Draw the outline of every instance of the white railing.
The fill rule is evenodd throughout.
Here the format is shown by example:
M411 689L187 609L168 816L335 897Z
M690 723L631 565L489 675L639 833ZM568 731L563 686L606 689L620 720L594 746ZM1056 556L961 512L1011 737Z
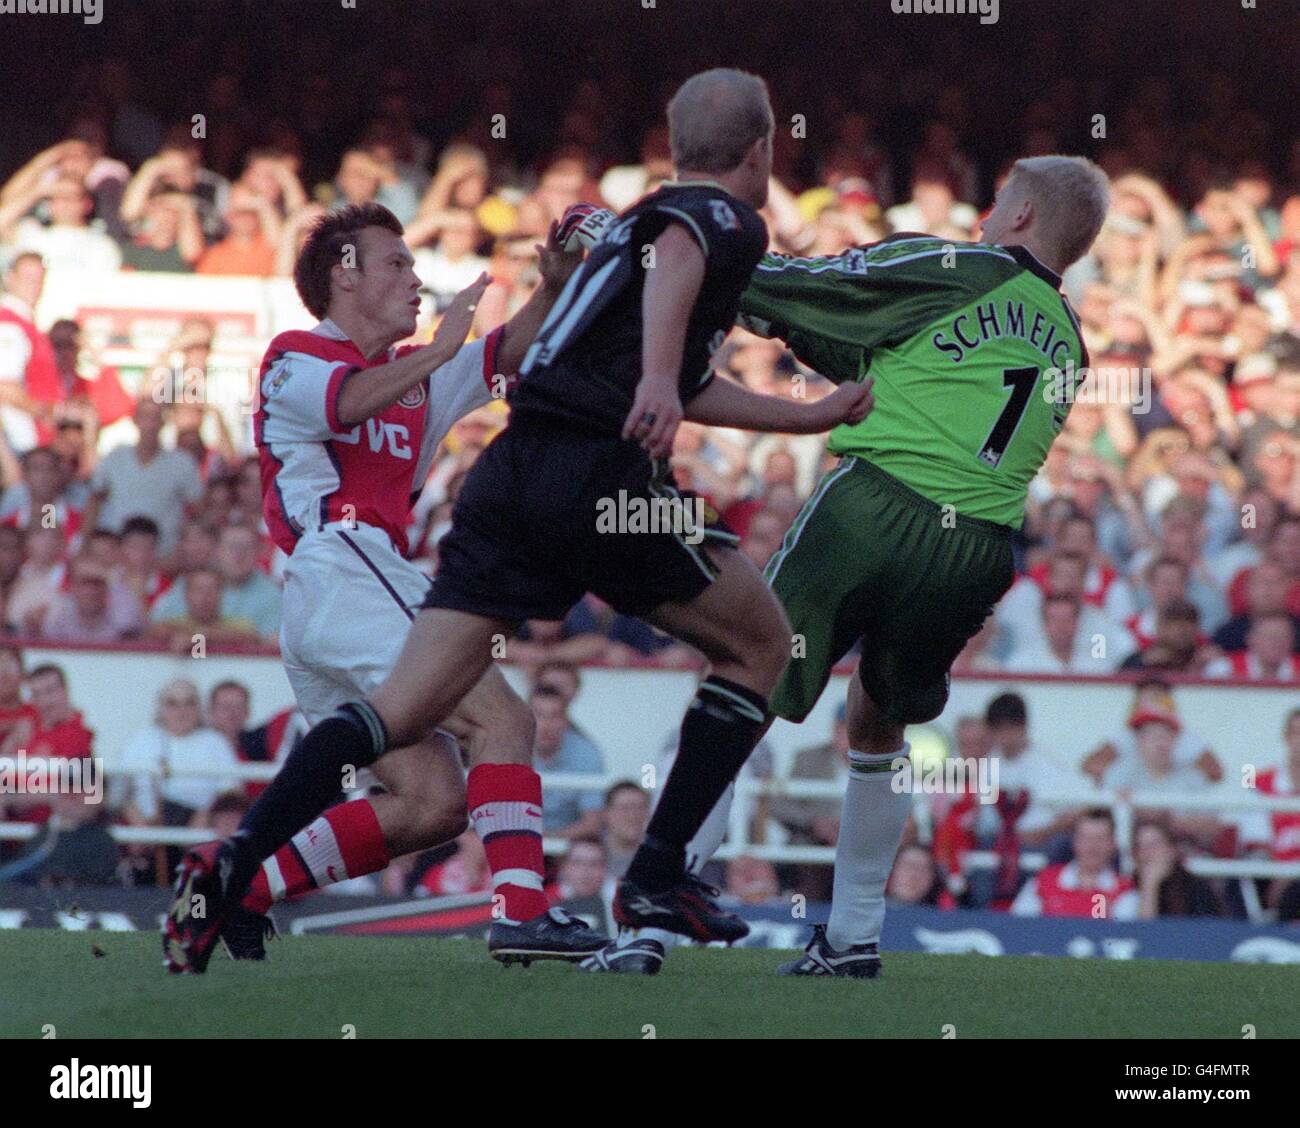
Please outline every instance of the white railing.
M1269 811L1300 812L1300 797L1273 797L1254 792L1234 793L1222 790L1187 794L1107 792L1084 785L1077 791L1034 794L1034 802L1061 808L1105 807L1114 815L1122 869L1131 872L1131 840L1136 811L1151 809L1210 812ZM728 838L716 854L719 859L747 856L782 864L834 864L834 846L757 842L752 838L757 802L760 798L842 799L844 785L840 780L760 779L740 778L736 784L736 799L731 808ZM1277 862L1263 858L1224 859L1197 857L1186 860L1186 869L1201 876L1238 879L1251 916L1261 913L1253 884L1255 878L1300 878L1300 862ZM277 764L244 763L217 768L107 770L107 780L133 778L234 780L264 782L276 776ZM114 825L107 830L122 845L183 846L211 840L211 833L204 828ZM618 779L613 775L565 773L544 775L543 788L554 791L604 791ZM32 823L0 822L0 841L24 841L36 837L42 828ZM930 807L925 794L916 794L914 809L923 842L931 838ZM964 867L971 870L994 867L999 859L992 851L969 851L963 858ZM1029 850L1020 856L1021 867L1032 872L1046 863L1042 855ZM569 846L564 838L545 838L544 849L550 855L562 854Z

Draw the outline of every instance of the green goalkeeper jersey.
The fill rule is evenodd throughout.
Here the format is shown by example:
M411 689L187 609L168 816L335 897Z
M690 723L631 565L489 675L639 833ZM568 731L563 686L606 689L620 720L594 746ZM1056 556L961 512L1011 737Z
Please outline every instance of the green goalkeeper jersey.
M961 514L1017 528L1023 523L1027 489L1064 424L1071 398L1067 393L1088 363L1076 317L1058 288L1061 279L1024 248L950 242L927 236L901 235L835 256L802 259L769 253L760 263L741 299L742 320L768 323L762 331L784 338L800 360L836 383L872 374L876 407L864 421L832 430L829 450L866 459L922 495Z

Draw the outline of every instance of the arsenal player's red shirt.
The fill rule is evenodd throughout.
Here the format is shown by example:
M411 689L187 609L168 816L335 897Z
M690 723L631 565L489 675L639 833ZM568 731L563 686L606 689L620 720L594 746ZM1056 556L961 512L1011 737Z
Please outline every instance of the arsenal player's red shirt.
M500 382L494 370L500 329L460 349L456 356L385 410L356 427L344 427L338 417L338 399L347 380L365 378L364 369L386 364L412 351L410 346L369 359L328 319L312 330L281 333L270 344L262 365L254 432L260 461L265 519L275 544L290 555L302 534L338 522L382 528L399 554L407 553L406 527L413 501L427 478L437 447L451 426L464 415L490 401Z

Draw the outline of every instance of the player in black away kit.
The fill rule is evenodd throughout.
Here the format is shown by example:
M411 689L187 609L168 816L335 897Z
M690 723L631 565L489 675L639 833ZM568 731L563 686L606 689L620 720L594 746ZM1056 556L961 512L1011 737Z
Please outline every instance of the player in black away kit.
M732 70L712 70L686 81L667 108L677 180L637 203L606 233L562 292L525 359L508 427L477 460L463 487L440 551L439 572L393 672L369 700L350 704L315 728L289 758L301 756L322 790L334 788L343 769L362 766L440 723L492 662L495 648L527 618L561 619L586 590L699 649L712 665L682 723L679 752L645 836L615 899L615 917L623 926L656 926L706 941L739 939L748 928L685 870L685 846L738 772L768 721L768 700L792 648L786 616L757 569L733 547L735 537L672 483L667 462L680 421L801 434L863 419L873 406L868 384L846 383L821 401L803 404L753 393L711 372L709 359L735 321L739 299L767 245L765 226L755 210L766 202L774 121L763 80ZM193 884L222 910L250 879L260 862L304 823L297 794L271 785L256 811ZM611 507L657 515L651 522L607 521ZM201 947L211 926L199 924L189 941Z

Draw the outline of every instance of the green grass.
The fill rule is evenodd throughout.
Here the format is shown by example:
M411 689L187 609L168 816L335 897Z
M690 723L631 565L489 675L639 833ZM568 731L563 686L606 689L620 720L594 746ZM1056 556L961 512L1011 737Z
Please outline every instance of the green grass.
M656 978L586 975L559 964L499 967L478 942L333 937L285 938L274 942L266 965L234 964L218 952L204 977L167 978L157 939L154 935L20 930L0 932L0 1037L39 1037L43 1024L54 1024L58 1037L342 1037L345 1024L356 1026L356 1037L531 1036L643 1038L648 1024L659 1038L869 1036L939 1038L950 1023L959 1038L1064 1036L1170 1038L1203 1037L1240 1038L1243 1024L1254 1024L1259 1038L1300 1037L1300 969L1279 966L906 954L886 954L885 978L871 982L778 979L771 969L786 954L760 950L688 950L676 952Z

